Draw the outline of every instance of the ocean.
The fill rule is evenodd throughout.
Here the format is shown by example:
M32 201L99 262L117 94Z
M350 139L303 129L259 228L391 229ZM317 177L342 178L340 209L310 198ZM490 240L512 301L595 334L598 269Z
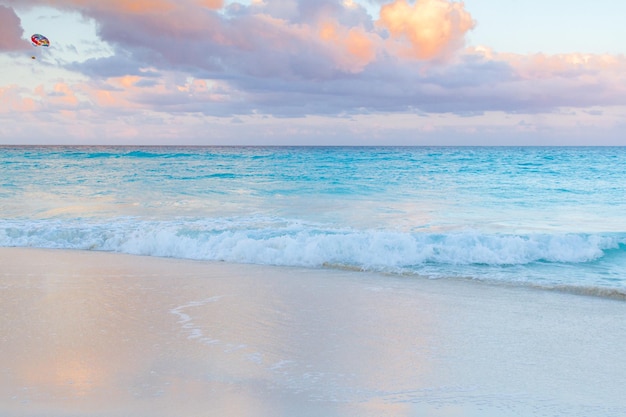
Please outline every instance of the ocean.
M251 264L345 269L398 275L409 279L463 279L499 285L531 287L608 297L626 299L626 147L212 147L0 146L0 246L72 249Z

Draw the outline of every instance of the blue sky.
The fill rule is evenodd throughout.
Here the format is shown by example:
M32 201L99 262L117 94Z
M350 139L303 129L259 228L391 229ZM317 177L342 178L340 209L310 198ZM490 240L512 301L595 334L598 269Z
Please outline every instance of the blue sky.
M626 14L626 2L607 0L582 1L552 0L465 0L465 5L477 21L477 27L469 36L471 42L487 45L501 52L514 52L524 54L541 52L551 54L579 52L621 54L626 53L626 45L622 40L626 34L626 29L623 18Z
M108 2L68 0L0 0L0 144L45 143L186 144L511 145L626 145L626 52L624 27L619 17L626 15L626 3L602 0L592 2L485 0L452 1L448 0L252 0L239 2L216 0L112 0ZM33 48L28 39L33 32L43 33L51 39L51 48Z

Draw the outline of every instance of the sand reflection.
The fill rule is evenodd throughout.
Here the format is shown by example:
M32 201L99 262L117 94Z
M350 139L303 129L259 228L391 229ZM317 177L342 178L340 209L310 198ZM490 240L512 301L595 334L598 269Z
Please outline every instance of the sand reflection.
M6 410L18 410L20 414L60 416L78 412L82 414L173 416L207 414L232 416L287 415L302 406L329 416L344 414L347 403L362 416L390 413L403 416L406 406L397 401L399 393L413 392L432 381L434 335L433 307L398 288L384 287L364 276L349 273L233 266L103 254L45 251L28 265L29 275L19 275L27 260L4 259L6 284L2 294L2 342L0 400Z
M232 417L281 416L439 416L497 417L541 414L582 415L581 410L594 410L593 415L624 415L623 390L626 372L619 347L624 345L622 302L455 282L431 282L338 271L323 271L205 263L82 252L40 251L0 248L0 416L172 417L221 415Z
M310 279L288 269L270 279L257 275L250 268L249 275L234 281L214 282L213 286L228 295L189 302L172 310L189 341L199 346L194 350L189 350L188 355L200 355L195 360L210 367L210 376L228 380L251 395L265 397L264 404L270 404L278 391L289 398L321 406L325 404L359 403L362 412L377 414L386 407L395 415L401 415L406 407L399 404L421 397L436 377L436 355L438 339L436 320L437 307L425 298L398 288L369 285L367 276L336 272L325 275L318 272ZM390 278L389 282L401 282Z
M66 256L55 258L51 255L38 260L42 262L34 266L31 259L17 260L11 264L3 259L6 268L13 267L12 280L2 294L2 334L7 335L2 342L1 367L6 370L2 380L0 399L12 403L57 407L66 406L99 410L114 402L131 398L133 393L131 381L149 369L155 353L156 336L148 329L165 324L151 309L140 306L146 292L137 286L137 282L120 274L120 268L103 263L96 265ZM15 272L29 262L30 273L22 275Z

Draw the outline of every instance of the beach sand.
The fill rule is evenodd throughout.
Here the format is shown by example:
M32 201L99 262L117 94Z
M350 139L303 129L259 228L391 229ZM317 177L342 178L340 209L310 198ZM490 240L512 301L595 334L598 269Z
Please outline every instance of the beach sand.
M8 248L0 248L0 416L196 416L317 416L455 416L487 417L525 416L626 416L625 302L532 289L503 287L459 280L433 280L348 271L271 267L156 258L94 252Z

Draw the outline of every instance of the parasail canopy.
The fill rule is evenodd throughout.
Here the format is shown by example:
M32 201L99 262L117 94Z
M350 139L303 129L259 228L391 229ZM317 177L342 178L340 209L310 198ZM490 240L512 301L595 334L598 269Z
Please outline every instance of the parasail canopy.
M40 34L34 34L31 36L31 40L34 46L38 47L41 46L49 47L50 43L48 39L44 36Z

